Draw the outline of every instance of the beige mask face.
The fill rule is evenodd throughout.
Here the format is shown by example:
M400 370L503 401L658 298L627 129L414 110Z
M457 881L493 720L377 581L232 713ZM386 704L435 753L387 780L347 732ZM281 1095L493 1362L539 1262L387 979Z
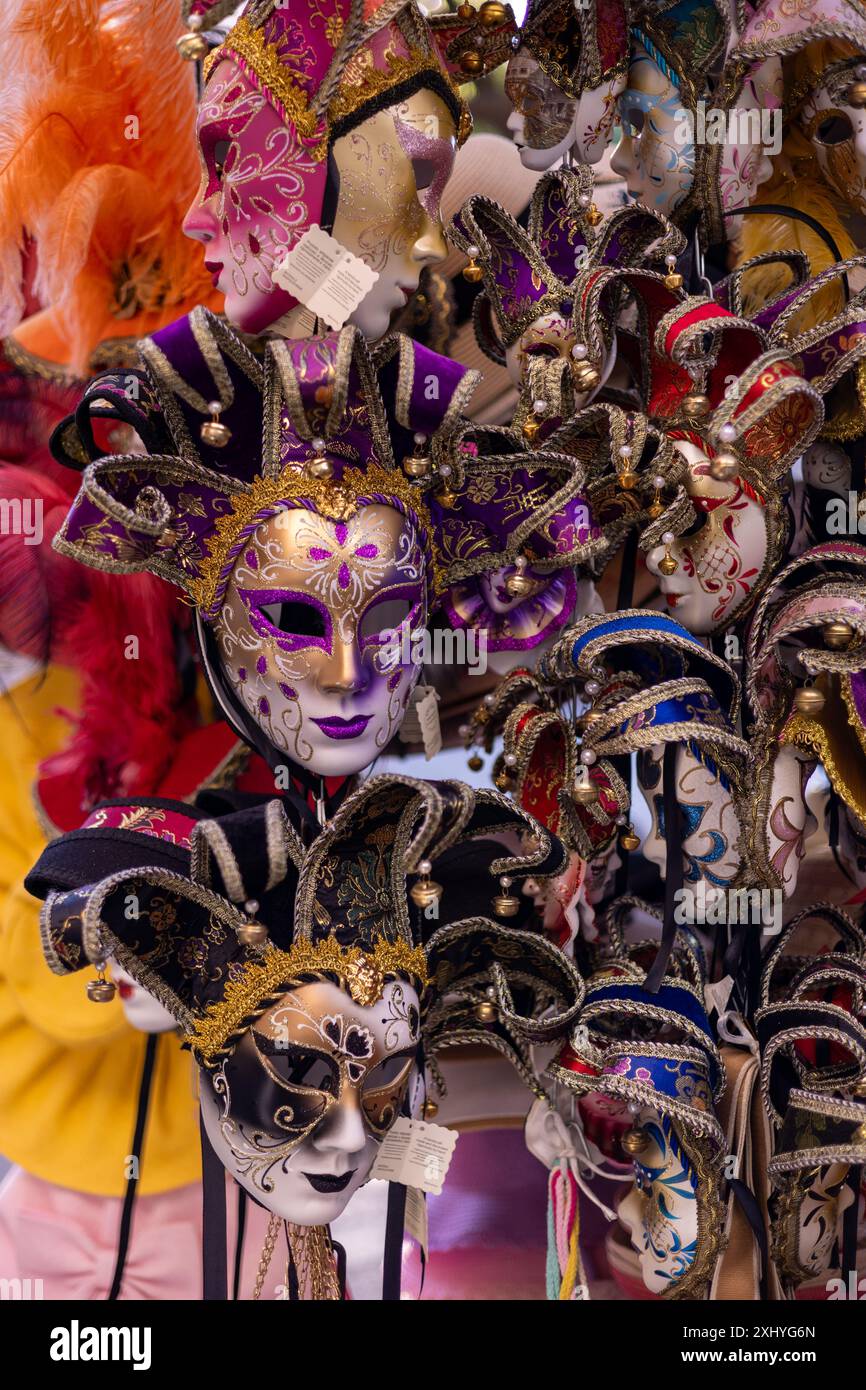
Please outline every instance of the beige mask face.
M811 93L803 103L799 121L826 181L851 212L866 213L866 110L854 107L845 102L846 90L853 76L853 71L846 76L838 73L829 88L822 87Z
M222 666L234 693L276 750L321 776L346 776L370 765L396 732L421 666L413 661L412 630L426 626L426 563L413 524L392 507L376 504L359 508L344 524L299 508L280 512L258 526L237 560L215 630Z
M646 558L647 568L657 577L671 616L694 635L707 635L727 626L764 579L769 546L768 510L740 478L722 482L711 478L709 458L691 441L675 441L675 446L686 458L689 468L683 484L694 504L695 522L688 532L676 538L669 547L671 557L678 563L675 572L665 576L659 566L666 553L663 544L651 549Z
M796 891L800 864L806 853L805 842L818 826L806 803L806 785L816 765L814 759L791 744L779 748L773 760L771 788L766 833L769 861L779 878L786 899Z
M833 1252L840 1234L841 1217L854 1201L855 1196L847 1181L850 1170L849 1165L836 1163L818 1166L812 1173L810 1182L800 1207L798 1242L798 1261L812 1279L826 1274L831 1268Z
M704 892L732 884L741 867L741 859L737 849L741 828L731 793L724 785L715 769L696 758L686 745L678 749L676 759L676 790L683 832L682 848L684 867L685 891L692 890L702 881ZM668 827L664 824L663 772L663 746L658 744L639 754L639 782L651 814L651 830L641 846L644 856L665 872Z
M377 281L350 318L370 340L387 333L393 313L403 309L417 289L422 270L443 261L447 253L439 211L442 192L452 170L456 149L456 131L453 117L441 97L425 88L403 102L375 114L333 143L332 166L340 182L332 236L377 273Z
M323 1225L335 1219L367 1178L380 1144L397 1117L408 1086L420 1035L420 1011L417 990L400 980L386 983L381 998L368 1008L357 1005L346 991L327 981L317 981L289 991L244 1035L231 1057L215 1073L201 1073L201 1109L211 1145L230 1174L266 1208L287 1221L301 1225Z

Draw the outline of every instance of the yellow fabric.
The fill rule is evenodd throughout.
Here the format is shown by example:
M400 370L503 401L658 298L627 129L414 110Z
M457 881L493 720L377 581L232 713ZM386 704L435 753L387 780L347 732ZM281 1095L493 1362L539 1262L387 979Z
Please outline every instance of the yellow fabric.
M24 891L22 880L45 844L31 797L38 762L61 746L70 729L55 708L76 708L77 692L74 674L56 668L28 680L0 698L0 1010L0 1152L39 1178L91 1194L121 1197L125 1188L125 1161L131 1147L146 1038L126 1023L120 1002L97 1006L86 999L85 987L91 971L60 978L49 971L43 959L38 930L39 904ZM192 1061L173 1034L160 1039L138 1191L151 1195L197 1180L201 1174Z

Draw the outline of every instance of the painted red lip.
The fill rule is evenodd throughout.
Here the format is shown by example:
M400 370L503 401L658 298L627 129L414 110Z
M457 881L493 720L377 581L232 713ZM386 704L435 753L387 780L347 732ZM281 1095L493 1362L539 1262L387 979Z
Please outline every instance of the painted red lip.
M405 298L407 304L417 291L417 286L411 287L400 286L399 287Z
M125 982L120 982L118 985L118 992L122 1000L128 1000L132 998L135 992L134 986Z
M664 596L668 605L672 608L676 607L677 604L682 595L675 593L666 593Z
M205 261L205 268L211 275L213 284L216 287L220 275L223 268L223 263L212 263Z

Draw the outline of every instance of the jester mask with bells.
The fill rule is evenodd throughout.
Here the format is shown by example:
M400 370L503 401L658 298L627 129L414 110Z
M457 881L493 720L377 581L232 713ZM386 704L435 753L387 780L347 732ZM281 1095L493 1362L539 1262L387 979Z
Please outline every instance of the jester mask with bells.
M569 627L538 666L547 683L558 683L562 698L576 693L585 707L578 720L581 739L572 798L585 807L584 819L624 819L629 805L610 805L611 769L622 756L637 754L637 783L650 809L651 829L642 844L630 827L622 837L621 848L641 849L645 857L661 869L665 891L665 910L661 948L651 969L647 988L657 988L671 951L677 923L700 914L688 911L690 900L711 901L729 889L752 885L748 860L744 857L745 799L749 754L748 746L735 732L739 700L738 680L727 663L707 651L691 634L663 615L638 609L580 619Z
M142 345L148 372L139 378L138 400L131 400L120 378L104 378L90 386L75 421L58 432L60 456L88 445L97 458L85 470L81 490L56 542L57 548L89 565L118 572L148 569L183 588L196 604L205 670L227 721L274 766L287 762L318 776L347 776L371 764L397 730L425 657L422 636L433 605L447 600L452 588L467 604L483 573L513 564L519 547L542 563L547 575L580 562L591 538L580 530L582 466L570 457L531 453L520 440L492 461L451 446L476 375L406 339L389 338L374 360L356 327L325 338L273 342L260 361L213 317L199 310ZM99 414L118 415L142 437L150 455L97 456L92 433ZM219 392L228 441L195 440L201 406ZM525 611L518 646L549 619ZM527 517L518 502L532 496L536 506ZM471 612L460 623L479 625Z
M505 90L513 109L508 121L523 164L529 169L548 170L565 155L572 155L578 163L595 164L602 158L616 115L616 99L625 84L629 49L629 0L601 0L590 6L574 5L571 0L530 0L506 73Z
M727 1144L715 1110L725 1088L725 1073L704 1005L702 969L696 957L681 938L660 987L648 990L640 946L598 959L598 969L587 981L586 1001L571 1039L548 1069L548 1075L573 1095L602 1095L630 1112L631 1126L622 1133L620 1154L634 1162L635 1183L617 1210L638 1257L643 1283L652 1293L673 1299L705 1299L723 1246L724 1208L721 1166Z
M784 346L774 347L775 335L708 298L685 298L647 270L623 273L640 306L638 335L620 334L620 352L632 368L647 416L671 440L688 465L683 483L692 507L684 513L676 507L644 530L640 543L673 616L691 632L704 636L722 630L744 617L778 564L787 532L784 498L790 467L817 434L823 419L823 404L818 386L798 374Z
M474 303L474 326L480 347L492 360L505 365L521 393L514 420L532 439L547 432L587 402L605 382L615 362L615 325L621 297L621 282L604 294L607 267L641 265L651 244L655 260L681 251L682 236L664 219L641 208L620 208L598 226L600 219L592 204L592 177L588 169L551 171L540 180L530 203L528 226L525 231L500 205L485 196L470 197L452 222L451 239L470 256L470 270L480 278L484 289Z
M846 1216L858 1201L861 1167L866 1159L866 1107L862 1100L866 1070L866 1032L861 1021L866 980L866 938L845 913L823 902L803 911L788 925L766 962L755 1026L761 1057L763 1098L774 1136L769 1164L771 1257L788 1297L803 1281L826 1280L835 1268L850 1269L856 1265L856 1223Z
M42 937L48 965L61 975L113 958L173 1014L200 1068L200 1106L208 1142L230 1174L279 1220L301 1227L322 1227L336 1217L368 1176L379 1146L405 1104L412 1070L426 1052L469 1041L486 1041L507 1056L530 1082L528 1044L564 1036L583 999L582 982L570 962L532 926L530 901L513 886L517 876L557 873L565 860L561 844L498 793L397 777L374 777L347 798L324 830L306 848L276 800L211 819L186 802L100 807L71 844L62 836L45 852L27 882L44 899ZM484 834L530 835L534 848L513 855ZM139 906L134 921L126 908L132 893ZM318 1275L333 1287L327 1259ZM439 901L438 916L424 911Z
M632 17L630 64L626 84L619 97L619 121L624 132L611 160L611 168L625 179L630 196L647 207L675 218L679 226L691 226L705 196L703 169L707 147L699 141L696 121L704 106L712 104L712 75L726 47L729 20L725 0L686 0L657 4L649 2L635 6Z
M468 111L440 58L428 27L414 3L397 4L392 0L304 0L288 5L276 0L251 0L221 46L207 57L198 125L202 178L199 195L186 217L185 232L204 244L205 263L225 296L226 316L235 327L255 334L277 324L298 302L281 282L280 265L307 228L321 224L377 274L377 280L352 317L371 340L380 337L417 288L422 269L443 260L446 252L438 212L440 195L451 170L455 149L470 130ZM201 29L207 25L207 5L196 7Z
M824 766L833 796L838 796L856 821L866 822L866 547L841 540L825 543L802 554L781 571L758 605L750 630L747 651L748 689L755 720L753 739L758 767L755 837L789 892L795 887L804 834L815 825L805 803L805 784L818 761Z

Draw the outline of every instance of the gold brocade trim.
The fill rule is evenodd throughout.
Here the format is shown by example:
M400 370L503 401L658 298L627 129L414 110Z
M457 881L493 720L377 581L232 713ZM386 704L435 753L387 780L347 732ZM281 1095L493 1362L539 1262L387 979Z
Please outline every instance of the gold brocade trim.
M344 980L354 1001L361 1007L369 1007L381 997L386 977L401 972L411 975L425 989L428 983L426 957L422 947L411 948L405 941L390 942L378 937L372 951L367 952L358 947L343 948L334 937L328 937L314 944L308 940L298 940L288 952L274 948L264 954L260 961L247 963L240 977L228 983L222 999L208 1006L206 1012L197 1018L184 1039L201 1059L208 1061L223 1050L228 1040L256 1010L267 996L304 974L334 973Z
M207 610L215 600L226 563L241 531L262 511L286 499L300 499L312 502L321 515L336 521L345 520L356 512L359 499L379 494L396 498L414 513L425 530L429 543L433 547L433 529L429 511L419 491L411 486L397 470L387 471L374 463L363 472L346 468L341 482L312 478L299 468L288 466L278 478L257 477L248 491L231 497L231 511L217 518L214 532L204 540L209 553L200 566L200 577L189 585L189 591L198 607ZM433 551L433 586L437 591L441 586L441 561ZM354 472L358 478L346 482L349 472Z
M310 152L316 160L324 159L327 152L327 132L311 109L306 92L299 86L291 69L280 61L278 49L266 41L263 30L252 27L248 19L241 17L234 26L225 42L208 56L204 64L204 77L207 82L220 61L237 57L251 69L264 89L279 101L300 135L307 139L318 139Z
M468 109L452 79L432 54L422 49L411 49L406 57L386 54L387 71L370 65L358 82L343 81L336 96L330 102L327 109L329 127L353 115L361 107L390 89L399 86L425 72L446 83L452 92L460 115L458 126L458 143L462 144L470 131L466 128Z
M782 730L779 739L781 744L791 744L813 751L820 760L833 788L845 803L854 810L861 820L866 820L866 777L864 773L862 753L862 736L852 745L849 741L849 731L856 712L852 705L838 689L834 691L823 683L821 687L827 701L820 720L796 712ZM844 773L837 758L837 753L845 765ZM847 712L847 721L843 716Z

